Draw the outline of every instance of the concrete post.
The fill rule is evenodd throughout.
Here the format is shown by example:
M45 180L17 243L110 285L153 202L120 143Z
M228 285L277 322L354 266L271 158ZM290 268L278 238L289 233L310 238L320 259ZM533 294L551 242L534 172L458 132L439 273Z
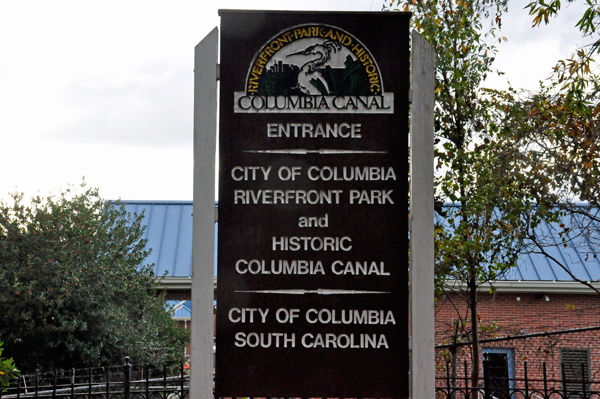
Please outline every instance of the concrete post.
M214 279L215 167L217 119L217 73L218 51L218 29L214 28L195 48L194 119L194 162L192 283L191 352L190 399L211 399L213 395L213 321Z
M411 373L410 377L411 399L435 399L434 321L434 256L433 173L434 93L435 88L434 49L414 30L412 34L411 87L412 101L411 105L410 158L410 292L410 325Z

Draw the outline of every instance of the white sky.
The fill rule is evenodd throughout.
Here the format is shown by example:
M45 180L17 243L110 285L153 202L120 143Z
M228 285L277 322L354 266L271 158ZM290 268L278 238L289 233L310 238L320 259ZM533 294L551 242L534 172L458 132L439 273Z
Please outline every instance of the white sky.
M217 10L221 8L305 10L380 11L384 0L304 0L300 1L174 0L101 0L0 0L0 199L7 198L9 192L21 191L30 197L39 191L44 195L72 183L79 183L84 175L90 186L99 187L103 198L131 200L192 200L192 166L193 48L218 22ZM515 87L535 88L539 79L547 75L557 60L568 56L577 43L583 42L573 25L581 14L582 4L570 5L549 27L531 29L531 19L522 8L529 1L511 0L509 14L504 17L502 33L509 41L499 46L499 53L494 67L507 73L505 77L489 79L490 86L502 87L507 76Z

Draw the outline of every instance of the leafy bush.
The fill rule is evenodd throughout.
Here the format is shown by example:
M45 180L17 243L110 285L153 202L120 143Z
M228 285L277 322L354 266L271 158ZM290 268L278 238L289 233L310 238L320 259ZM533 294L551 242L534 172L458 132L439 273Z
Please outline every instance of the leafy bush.
M12 358L5 358L1 356L4 350L2 347L4 342L0 342L0 389L6 391L9 385L11 380L16 378L20 376L20 372L16 367Z
M149 252L145 248L143 216L126 212L123 206L103 200L96 189L84 189L82 194L71 188L45 198L35 197L26 205L21 194L14 194L12 204L0 203L0 301L3 305L0 314L0 336L7 345L7 354L14 356L22 372L30 372L37 368L44 369L98 366L121 363L126 355L136 362L160 363L171 360L181 360L189 335L187 331L178 328L165 308L164 293L158 290L158 283L151 264L143 264Z

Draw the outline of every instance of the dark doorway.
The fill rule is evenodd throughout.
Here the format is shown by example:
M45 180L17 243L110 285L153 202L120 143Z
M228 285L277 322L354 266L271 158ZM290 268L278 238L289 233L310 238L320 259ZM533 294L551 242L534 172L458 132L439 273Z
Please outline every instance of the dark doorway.
M492 397L500 399L510 399L509 380L508 358L506 353L484 353L484 363L484 367L488 367L489 377L489 381Z

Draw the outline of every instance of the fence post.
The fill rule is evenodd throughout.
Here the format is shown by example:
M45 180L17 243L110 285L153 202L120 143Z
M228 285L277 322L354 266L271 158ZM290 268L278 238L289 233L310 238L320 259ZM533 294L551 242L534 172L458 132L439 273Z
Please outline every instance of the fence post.
M468 369L468 365L466 359L464 362L464 375L465 393L465 397L469 397L470 396L469 389L469 384Z
M527 362L524 362L524 372L525 394L525 398L527 398L529 397L528 386L528 375Z
M181 380L180 387L181 391L180 395L180 399L184 399L185 394L184 393L184 364L181 364L180 368L181 376Z
M449 369L450 365L449 362L446 362L446 381L448 392L447 396L448 398L452 398L452 390L450 382L450 373Z
M548 394L547 379L547 373L546 362L544 362L543 365L543 371L544 389L544 398L548 398Z
M110 366L107 367L106 378L106 399L109 399L110 391Z
M123 399L130 399L130 376L131 366L129 362L130 358L127 356L125 358L125 364L123 367L124 374L123 383Z
M35 376L35 393L34 395L37 399L38 395L38 391L39 377L39 371L40 370L36 369Z
M57 371L58 370L54 369L53 380L53 389L52 398L55 399L56 397L57 379Z
M565 398L569 397L567 395L567 377L565 373L565 366L564 362L562 363L561 364L562 377L563 383L563 397Z
M149 394L149 365L146 363L144 367L145 370L144 371L146 376L145 387L145 399L149 399L150 395Z
M24 376L17 378L17 396L16 394L17 399L21 398L20 397L21 382L21 378L24 378Z
M167 397L167 367L166 362L163 366L163 398L166 399Z
M89 399L92 399L92 389L93 375L93 371L92 367L89 368L88 379L88 394Z
M76 374L75 368L72 368L71 386L71 396L70 394L71 399L75 398L74 397L75 378L75 374Z
M490 381L489 364L489 360L486 358L483 362L484 385L484 398L487 399L491 399L491 385Z

